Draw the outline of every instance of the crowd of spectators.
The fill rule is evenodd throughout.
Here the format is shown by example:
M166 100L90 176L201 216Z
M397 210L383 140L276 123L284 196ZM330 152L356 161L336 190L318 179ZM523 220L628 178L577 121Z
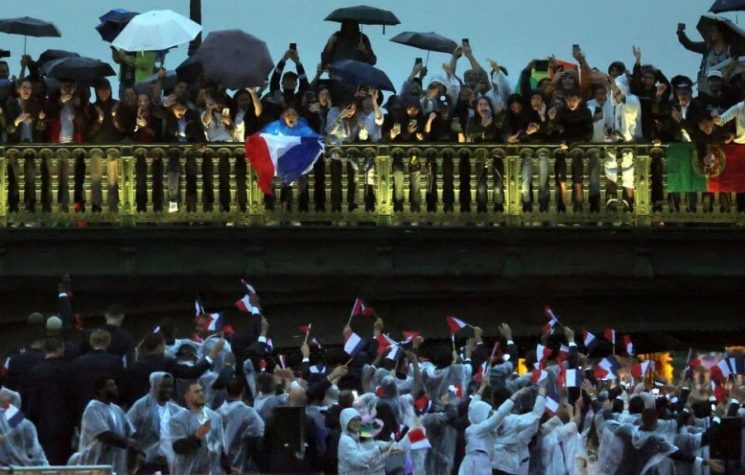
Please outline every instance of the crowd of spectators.
M117 304L106 309L104 325L86 328L73 314L69 278L60 283L58 314L47 318L36 312L29 316L30 341L10 352L0 376L0 465L30 466L111 464L117 474L301 473L454 475L509 474L561 475L598 474L742 473L743 383L744 364L737 354L690 353L676 383L664 380L665 370L637 357L633 341L609 328L597 337L586 330L580 338L547 308L545 325L535 350L518 347L508 323L499 324L499 334L488 338L481 329L451 316L446 319L453 340L433 340L412 328L399 339L385 329L383 319L359 299L342 333L344 348L322 345L310 322L297 330L304 342L293 348L274 348L269 332L270 326L253 287L248 285L235 313L210 314L198 304L192 336L180 335L175 319L165 318L136 341L125 328L124 308ZM244 321L237 332L226 324ZM518 373L520 363L530 368Z
M114 50L112 58L120 67L118 101L105 77L92 83L71 80L49 81L31 57L23 56L19 78L11 78L8 63L0 63L0 143L75 143L79 144L243 142L249 134L268 129L288 136L307 126L332 144L389 142L400 143L557 143L565 150L579 143L662 143L688 141L703 146L714 143L745 143L745 112L742 105L744 77L730 30L714 21L701 42L690 41L682 24L676 34L682 46L703 56L695 96L693 79L680 75L668 79L663 71L643 61L641 49L634 46L632 67L620 61L594 67L578 44L572 47L573 64L551 58L531 61L512 81L506 69L491 59L486 69L476 58L474 47L466 41L455 48L449 61L433 72L418 59L396 93L387 94L365 84L349 85L327 75L329 65L343 58L375 64L377 60L370 42L354 22L345 22L340 31L331 36L310 78L294 43L280 58L264 86L230 92L198 75L191 81L179 79L173 84L150 52L128 54ZM589 204L592 211L600 209L600 176L606 177L607 204L614 204L619 184L623 189L623 205L631 210L634 200L634 154L611 149L585 160L559 153L554 169L557 209L562 212L571 201L576 211L583 209L585 171L589 172ZM533 170L538 166L538 204L541 211L549 209L549 161L546 155L523 161L523 209L532 210ZM662 187L662 163L657 155L652 162L652 203L659 210L665 200ZM169 168L169 211L178 211L178 190L172 186L178 172ZM494 175L495 189L502 189L503 164L497 160L493 170L479 173ZM11 211L18 208L14 180L20 170L10 166ZM99 177L100 160L91 165L91 177ZM468 69L458 74L465 58ZM413 172L421 165L408 163ZM501 207L499 195L496 200L497 212ZM102 208L98 198L93 210ZM676 208L681 197L673 196ZM568 170L573 182L568 185Z

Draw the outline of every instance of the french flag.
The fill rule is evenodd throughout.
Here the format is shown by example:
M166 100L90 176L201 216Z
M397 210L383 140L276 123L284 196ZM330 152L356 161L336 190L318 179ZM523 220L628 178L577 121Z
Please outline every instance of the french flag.
M727 359L731 370L733 374L742 375L745 371L745 362L743 358L735 357L731 357Z
M450 330L450 333L453 335L457 333L461 330L469 325L469 324L453 316L447 316L446 321Z
M630 335L624 335L623 338L625 350L628 356L634 356L635 352L634 346L631 340Z
M351 311L351 317L359 315L366 316L370 316L374 314L374 308L370 307L360 298L356 298Z
M589 331L585 330L583 333L583 341L584 345L588 352L588 353L592 351L595 347L597 344L597 340L595 336L591 333Z
M604 338L608 341L613 345L617 344L616 343L616 333L614 329L610 328L606 328L604 331Z
M538 368L537 368L532 371L530 380L532 384L538 384L544 380L548 377L548 372L542 369Z
M555 331L555 327L561 323L559 321L550 307L547 304L544 308L544 313L548 321L544 326L544 334L551 334Z
M644 361L640 363L633 364L631 368L631 374L634 379L638 381L642 380L649 370L650 368L651 361Z
M377 353L380 354L384 353L386 350L392 346L396 348L398 344L386 334L381 333L376 336L377 343L378 341Z
M299 326L299 331L307 335L311 332L312 324L313 323L307 323L309 324Z
M415 411L416 409L417 414L422 414L428 411L432 404L426 393L424 393L414 401Z
M260 315L261 313L259 308L252 305L250 302L249 294L246 294L240 299L235 302L235 306L242 312L256 315Z
M536 356L537 364L541 367L545 366L545 364L549 358L553 355L553 350L550 349L541 344L537 344L536 351Z
M427 438L425 433L422 428L415 428L407 432L407 436L409 443L409 449L413 451L418 450L423 450L431 448L431 445Z
M353 332L346 340L344 344L344 351L352 357L353 357L364 347L364 343L361 337L357 334Z
M596 365L593 368L594 375L596 379L604 380L608 380L617 379L616 373L617 367L612 360L608 358L604 358Z
M569 388L576 388L580 387L580 372L576 369L567 369L565 373L565 386Z
M320 136L301 137L287 136L265 133L258 133L250 136L246 142L245 147L246 156L257 173L258 181L258 187L266 194L273 194L271 183L274 177L278 177L285 183L292 183L311 170L313 166L324 150L323 140Z
M11 428L17 427L25 418L25 416L22 411L15 406L8 403L3 406L4 412L4 416L6 421Z
M560 346L559 353L557 357L558 361L561 362L568 360L569 353L569 349L567 345L561 344Z
M211 313L206 315L207 319L207 322L206 326L207 330L212 331L220 331L223 326L223 314L220 312L216 313Z
M545 410L549 412L552 415L556 414L559 408L560 404L560 396L555 393L548 393L546 396L546 403Z
M406 344L411 342L416 338L422 335L421 334L421 333L417 331L404 331L402 333L404 337L404 342L403 340L402 344Z
M195 316L200 316L205 314L206 313L202 302L200 297L195 298Z
M475 382L480 384L483 380L484 376L486 375L488 366L486 361L485 361L480 365L479 365L475 373L472 378Z
M719 361L716 365L711 368L711 378L721 381L726 380L733 373L730 367L726 358Z
M462 399L463 397L463 391L462 386L461 384L457 384L455 385L449 385L448 387L448 391L454 394L457 398Z

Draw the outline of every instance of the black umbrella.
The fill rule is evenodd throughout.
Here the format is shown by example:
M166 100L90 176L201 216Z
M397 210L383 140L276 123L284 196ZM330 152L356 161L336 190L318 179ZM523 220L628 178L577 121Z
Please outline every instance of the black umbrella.
M326 17L324 21L330 21L341 22L345 20L352 20L361 24L374 25L395 25L400 24L399 19L390 11L372 7L359 5L361 6L341 8L335 10Z
M330 73L340 81L360 86L365 85L374 87L380 90L385 90L395 92L395 88L388 77L385 72L370 65L359 61L351 60L341 60L330 65Z
M99 60L85 57L69 57L60 59L47 63L44 67L47 76L58 79L70 79L84 81L89 81L101 78L107 76L113 76L116 74L110 65Z
M196 82L199 77L204 75L204 69L202 63L194 56L190 56L179 65L176 69L177 79L191 83Z
M40 67L45 64L52 61L64 58L71 57L77 57L81 56L77 53L63 50L49 49L42 53L39 57L36 64Z
M127 9L114 9L99 17L101 23L95 27L102 39L108 42L112 42L130 21L133 17L138 15L139 13L126 10Z
M194 56L203 66L206 79L211 80L230 89L237 89L263 85L274 66L266 43L250 34L239 30L224 30L220 31L210 32Z
M418 48L423 50L441 52L450 54L458 47L456 42L438 34L433 32L415 32L407 31L394 36L390 41Z
M52 23L39 19L28 17L21 17L17 18L0 19L0 32L11 34L24 35L24 55L26 51L27 36L40 37L61 37L61 33L57 26Z
M745 11L745 0L716 0L712 6L709 11L715 13L719 13L733 11Z
M729 37L730 43L734 51L740 52L745 51L745 31L728 19L711 14L705 14L700 17L697 28L700 33L705 39L708 37L707 32L712 26L717 25L729 31Z

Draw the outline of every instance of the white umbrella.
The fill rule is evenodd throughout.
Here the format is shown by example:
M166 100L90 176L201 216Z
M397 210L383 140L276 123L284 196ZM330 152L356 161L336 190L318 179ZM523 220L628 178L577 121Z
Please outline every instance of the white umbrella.
M170 10L153 10L135 16L111 44L115 47L127 51L156 51L165 50L192 40L201 32L202 26L185 17Z

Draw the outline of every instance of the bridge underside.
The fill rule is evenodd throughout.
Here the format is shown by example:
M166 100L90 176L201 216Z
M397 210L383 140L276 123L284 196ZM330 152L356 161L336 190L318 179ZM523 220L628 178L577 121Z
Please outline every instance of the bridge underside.
M14 229L0 233L0 345L23 336L25 315L35 310L51 315L56 309L56 285L62 273L69 272L73 278L74 308L90 322L97 321L106 305L120 301L128 308L128 326L136 333L150 327L161 317L172 316L183 322L182 331L190 331L194 295L201 293L208 311L226 310L228 321L239 328L248 319L232 306L243 295L239 279L245 276L258 290L271 323L275 345L298 345L297 326L312 321L315 335L325 343L338 343L354 297L367 299L386 321L388 330L419 329L427 336L446 337L445 314L454 314L494 335L499 322L508 321L518 336L535 335L544 322L542 307L550 303L566 325L598 331L608 326L633 333L640 351L707 343L713 345L745 343L744 296L745 286L745 248L741 231L692 228L662 229L499 229L478 227L437 229L418 227L332 229L306 226L294 228L160 228L60 230Z

